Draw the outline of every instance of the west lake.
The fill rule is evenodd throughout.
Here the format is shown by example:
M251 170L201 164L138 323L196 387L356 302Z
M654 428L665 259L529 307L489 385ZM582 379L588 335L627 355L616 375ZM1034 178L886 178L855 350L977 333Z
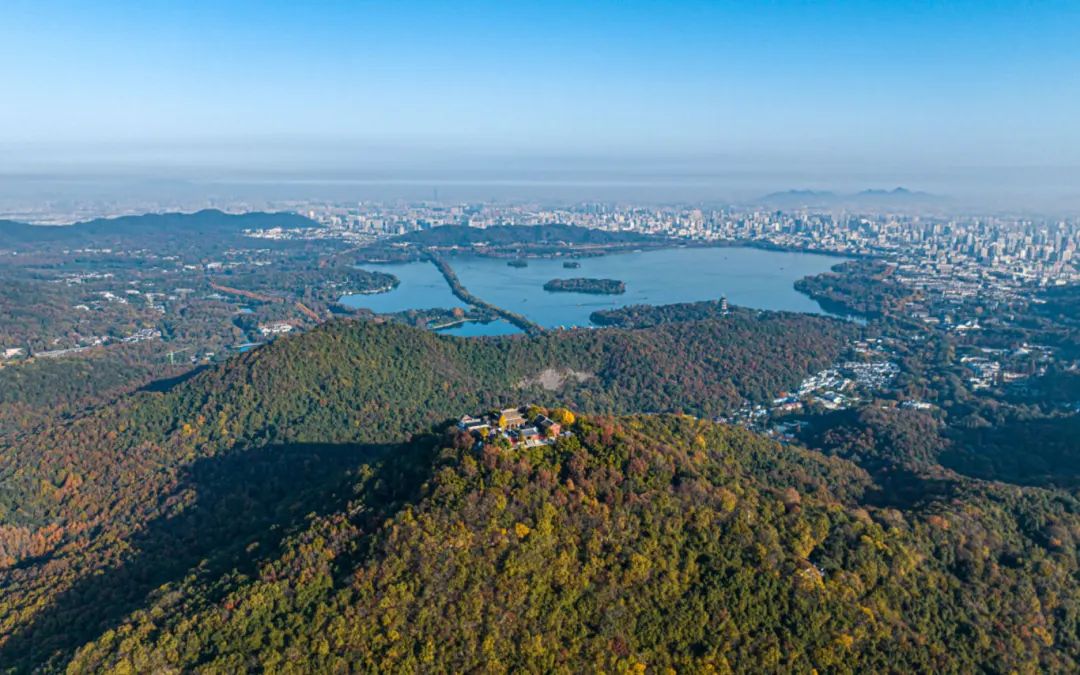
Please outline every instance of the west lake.
M477 296L547 327L590 326L589 316L593 311L639 304L657 305L718 299L725 295L733 305L763 309L826 314L818 303L793 289L794 282L803 277L825 272L844 259L814 254L766 250L746 247L660 249L579 259L580 268L568 269L562 265L569 258L527 259L528 267L510 267L505 259L458 255L448 259L464 286ZM452 293L433 263L425 262L365 265L369 269L389 272L400 279L399 286L385 294L344 296L341 303L382 313L464 305ZM621 295L597 295L545 292L542 287L550 279L576 277L607 278L625 281L627 292ZM442 331L448 334L473 336L515 333L518 329L500 320L489 324L468 323Z

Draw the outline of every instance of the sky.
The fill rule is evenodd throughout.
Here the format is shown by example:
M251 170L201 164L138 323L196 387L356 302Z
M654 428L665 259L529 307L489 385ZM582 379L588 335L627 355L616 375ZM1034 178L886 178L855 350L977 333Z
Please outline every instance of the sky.
M318 172L344 169L445 170L453 166L626 168L695 173L720 166L745 172L802 171L808 175L880 170L903 177L961 172L1076 169L1080 160L1080 2L911 2L635 2L443 2L217 1L213 2L4 0L0 5L0 171L31 170L48 166L89 167L110 163Z

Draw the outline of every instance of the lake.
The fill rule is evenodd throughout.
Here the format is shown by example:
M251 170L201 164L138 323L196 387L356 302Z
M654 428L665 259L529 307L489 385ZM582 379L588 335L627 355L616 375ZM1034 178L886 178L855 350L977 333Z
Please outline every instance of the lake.
M441 334L452 335L464 337L495 336L512 334L522 332L515 326L501 319L487 323L471 322L466 322L437 331Z
M563 268L565 258L529 259L527 268L510 267L505 259L465 256L447 258L463 284L475 295L546 327L590 326L589 315L596 310L639 304L659 305L717 299L725 295L732 304L752 308L826 314L816 302L793 289L794 282L802 277L822 273L845 260L837 257L743 247L662 249L578 259L580 269ZM464 305L452 293L435 266L426 262L368 265L364 267L394 274L401 280L398 288L384 294L343 296L341 303L382 313ZM573 293L550 293L541 288L550 279L573 277L611 278L626 282L627 292L621 295L592 295ZM465 324L443 331L450 335L496 335L517 332L515 327L500 321L489 324Z

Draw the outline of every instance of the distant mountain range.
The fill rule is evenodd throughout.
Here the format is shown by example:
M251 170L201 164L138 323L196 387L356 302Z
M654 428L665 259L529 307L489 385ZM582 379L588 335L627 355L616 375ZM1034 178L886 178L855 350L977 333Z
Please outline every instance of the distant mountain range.
M897 208L919 206L919 207L941 205L946 199L939 195L898 187L890 190L882 189L868 189L855 193L839 193L828 191L795 189L767 194L754 201L758 204L790 208L797 207L852 207Z

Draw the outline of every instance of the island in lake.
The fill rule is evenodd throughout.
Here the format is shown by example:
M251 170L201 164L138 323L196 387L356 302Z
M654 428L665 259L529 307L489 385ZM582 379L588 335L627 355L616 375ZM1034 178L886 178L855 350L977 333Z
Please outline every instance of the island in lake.
M524 268L528 266L528 263L524 260L519 259L515 259L508 262L507 265L511 267L518 268Z
M543 289L550 292L570 292L609 295L616 295L626 293L626 284L620 280L610 279L576 278L568 279L553 279L544 284Z
M580 263L575 261L568 261L563 263L563 267L567 269L576 269L581 267Z

